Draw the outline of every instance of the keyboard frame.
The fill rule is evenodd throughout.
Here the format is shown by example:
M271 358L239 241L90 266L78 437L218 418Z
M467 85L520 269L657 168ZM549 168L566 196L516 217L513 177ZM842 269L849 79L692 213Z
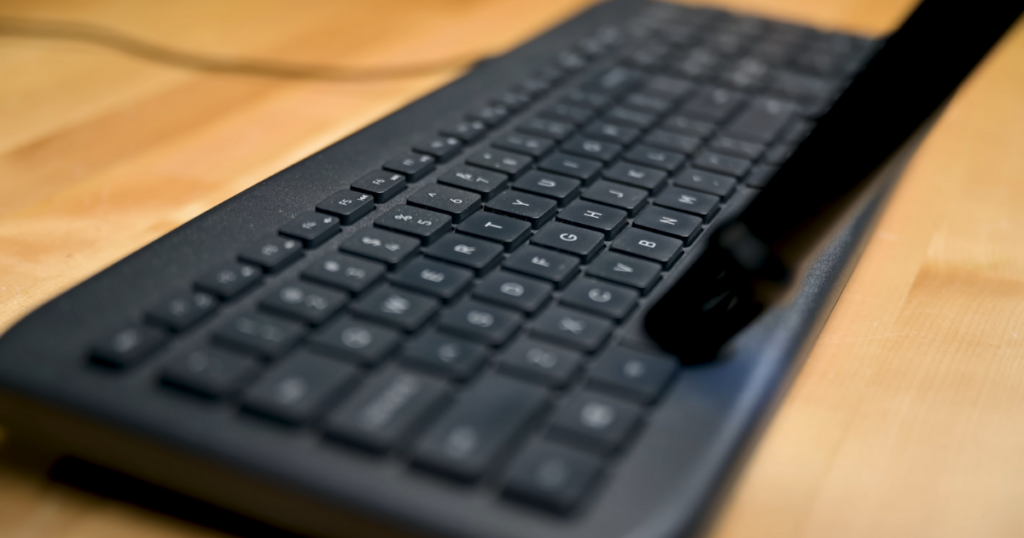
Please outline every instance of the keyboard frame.
M107 466L288 529L319 536L394 536L396 532L456 537L535 538L668 537L695 532L706 522L716 499L811 347L846 282L896 175L878 182L804 274L789 303L769 313L741 334L722 361L683 370L650 413L636 442L611 464L598 490L575 515L563 518L501 499L496 489L459 485L388 458L382 459L331 443L307 429L299 434L168 390L153 390L154 371L167 351L128 371L117 373L90 367L84 354L97 336L137 318L173 290L189 289L197 276L235 256L239 248L276 232L281 225L445 125L453 123L604 24L623 22L652 1L615 0L595 7L502 57L483 63L467 75L238 194L36 310L0 338L0 420L18 442L36 443ZM323 245L309 258L336 251L336 245L412 194L503 131L504 126L491 131L447 163ZM616 338L641 340L645 305L653 304L694 261L709 234L705 231L619 329ZM723 216L739 211L758 191L743 187L723 206ZM300 263L269 277L265 287L298 274ZM254 293L230 304L231 311L250 308L261 294ZM550 103L570 81L527 107L533 111ZM187 333L175 347L207 336L208 328ZM584 79L598 67L591 65L572 79Z

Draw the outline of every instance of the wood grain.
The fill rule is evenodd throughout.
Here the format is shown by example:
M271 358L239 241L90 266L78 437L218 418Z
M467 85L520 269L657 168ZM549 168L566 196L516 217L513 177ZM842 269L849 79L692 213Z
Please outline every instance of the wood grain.
M715 538L875 536L1024 536L1024 516L1017 507L1024 498L1024 373L1020 364L1024 300L1024 213L1017 208L1024 202L1024 139L1024 34L1019 25L958 94L914 158L820 340L742 476L712 534ZM373 82L301 81L207 74L150 63L88 44L0 37L0 171L0 330L42 303L228 197L457 76L459 71ZM225 0L214 3L191 0L157 4L112 0L10 0L0 5L0 15L98 22L162 43L203 52L344 65L391 65L498 53L562 20L590 0L349 0ZM69 538L98 537L178 538L220 535L172 518L100 498L45 480L42 464L15 463L8 457L0 466L0 536ZM893 29L912 6L909 0L725 0L714 4L828 28L879 34Z

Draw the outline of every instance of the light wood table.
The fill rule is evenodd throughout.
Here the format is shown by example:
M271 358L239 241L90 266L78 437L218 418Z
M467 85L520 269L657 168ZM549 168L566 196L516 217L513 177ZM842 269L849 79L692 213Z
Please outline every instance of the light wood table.
M753 455L711 535L717 537L1024 537L1024 155L1024 31L1019 24L958 93L910 164L865 253L810 358ZM232 195L457 76L459 70L374 82L303 81L202 73L149 62L88 44L0 36L0 315L0 330L47 300ZM396 65L501 52L567 17L590 0L238 0L143 3L126 0L4 2L0 15L95 22L176 47L211 53L358 66ZM0 460L0 536L23 538L174 538L216 536L217 532L47 481L39 467ZM911 7L909 0L727 0L716 4L824 27L878 34L893 29Z

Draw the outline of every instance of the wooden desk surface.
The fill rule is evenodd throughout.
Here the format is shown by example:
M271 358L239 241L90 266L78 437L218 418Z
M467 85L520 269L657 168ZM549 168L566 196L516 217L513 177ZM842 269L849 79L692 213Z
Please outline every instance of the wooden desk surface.
M1024 537L1024 327L1024 150L1024 32L1019 24L957 95L912 162L813 353L746 468L714 532L714 537ZM152 63L86 44L0 36L0 220L0 330L57 294L237 192L459 75L457 71L387 81L344 83L205 74ZM160 42L199 51L347 65L392 65L502 51L568 16L591 0L266 0L180 1L145 4L123 0L36 0L0 4L0 16L27 16L97 22ZM37 469L5 460L0 465L0 535L24 538L178 538L219 535L213 531L46 481ZM909 0L723 0L717 4L831 28L877 33L893 29L913 3Z

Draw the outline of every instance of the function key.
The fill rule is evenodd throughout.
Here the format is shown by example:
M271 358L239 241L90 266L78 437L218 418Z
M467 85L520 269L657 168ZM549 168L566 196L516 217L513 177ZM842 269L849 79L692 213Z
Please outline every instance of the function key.
M244 392L242 402L246 410L290 424L300 424L311 420L325 410L325 406L355 385L358 370L350 365L305 351L300 351L272 368L251 387Z
M478 193L485 201L490 199L507 186L508 175L470 166L457 166L444 173L438 178L438 182Z
M431 260L420 258L409 263L393 275L392 283L422 293L434 296L444 301L448 301L458 296L473 279L473 273L469 271Z
M578 353L528 339L521 339L500 357L498 363L499 371L554 388L561 388L570 382L580 368L582 361Z
M660 128L669 131L702 139L708 137L714 132L715 128L713 124L703 121L689 118L684 116L677 115L667 118L660 126Z
M658 396L678 369L677 361L672 357L659 356L623 347L614 347L591 365L587 386L642 403L650 403Z
M623 319L636 305L639 299L639 294L631 289L584 278L578 279L566 289L560 300L561 304L617 320Z
M660 148L679 153L689 154L695 151L701 143L701 139L693 137L662 130L654 130L643 138L643 143L653 147Z
M641 257L669 266L682 254L684 243L679 240L632 227L627 229L612 242L610 249Z
M458 227L458 231L463 234L468 234L499 243L508 251L513 250L525 241L530 235L531 224L529 222L499 215L489 212L475 213Z
M557 152L544 159L537 166L542 170L580 179L585 184L596 178L603 164L599 161L574 156L563 153Z
M635 128L622 126L602 121L596 121L589 124L583 131L584 134L596 138L625 146L633 143L640 136L641 131Z
M486 124L479 120L473 120L469 121L463 121L456 123L440 130L442 135L458 138L467 144L473 143L479 139L484 135L488 128Z
M673 183L678 186L698 191L716 195L724 198L728 197L734 190L738 181L730 176L721 175L692 168L686 168L677 176L673 179Z
M604 237L601 233L558 222L552 222L545 226L530 241L535 244L556 250L580 256L585 264L604 247Z
M282 355L296 345L305 334L307 328L303 325L295 322L282 320L262 314L255 313L239 315L222 326L214 335L214 341L223 346L245 353L268 359L274 359Z
M606 162L615 158L622 151L623 146L613 143L600 141L580 136L575 136L568 141L562 144L560 149L564 152L577 155L591 158Z
M555 143L550 139L519 133L512 132L501 136L494 142L494 146L503 149L536 157L540 157L546 154L554 147Z
M376 226L411 235L420 239L425 244L430 244L451 230L452 218L447 215L407 205L400 205L393 208L375 220Z
M325 212L339 216L343 225L352 224L374 210L374 195L347 190L343 190L336 193L317 204L316 209ZM402 184L404 189L404 178L400 178Z
M256 243L241 251L239 255L239 260L262 266L266 272L273 273L279 271L298 259L302 256L302 243L295 239L277 236L269 238Z
M433 184L425 186L408 198L407 203L429 209L442 212L451 216L454 222L459 223L481 207L481 196L474 193L440 185Z
M302 278L358 294L379 280L387 270L386 265L343 254L331 254L309 265L301 274Z
M312 211L300 215L285 225L279 230L281 234L302 240L306 248L314 248L335 235L340 231L340 218Z
M558 220L587 228L603 233L606 238L611 238L621 230L626 224L627 213L625 211L585 201L579 200L572 203L558 215Z
M519 329L522 323L522 316L515 312L473 300L467 299L442 314L439 327L445 331L475 341L495 346L503 344Z
M474 297L506 307L515 309L530 315L546 304L553 290L552 285L531 278L502 271L498 271L484 278L477 286L474 291Z
M423 250L424 254L436 258L472 269L478 274L483 274L491 269L500 261L503 250L502 246L491 242L460 234L451 234L442 238L433 245Z
M359 231L354 235L341 243L340 250L356 254L394 266L399 265L420 249L420 241L410 237L374 228L366 228Z
M163 303L147 312L146 319L150 323L159 325L175 332L180 332L189 329L211 313L218 307L219 302L212 294L200 291L190 291L177 294L167 299Z
M457 138L450 136L445 137L443 136L421 142L413 146L413 150L419 153L427 154L433 156L437 161L442 163L448 161L460 152L462 148L462 142Z
M586 352L591 352L597 349L610 335L614 329L614 325L606 319L572 311L559 307L549 309L539 317L533 327L532 334L537 337L561 345Z
M641 228L675 237L683 241L686 246L690 245L700 233L702 220L698 217L657 206L650 206L638 215L632 224L636 227Z
M561 141L570 135L575 128L572 124L536 117L524 121L518 126L517 130L524 133L554 140Z
M493 149L486 149L477 152L466 160L467 164L473 165L503 173L508 174L513 177L520 175L523 171L529 167L532 161L531 157L505 151Z
M599 256L587 268L588 275L629 286L640 290L641 294L647 294L660 279L661 265L641 260L633 257L611 252L605 252Z
M707 151L702 151L692 163L696 167L737 177L743 176L750 168L751 162L744 159L733 157Z
M674 171L680 167L687 157L682 154L640 144L633 147L622 156L625 160L630 161L653 168L665 170L670 172Z
M654 200L654 204L701 216L706 223L718 212L720 199L715 196L677 187L668 187Z
M344 293L335 291L312 284L293 282L281 286L267 294L260 303L261 308L276 314L302 321L312 325L317 325L323 322L343 307L348 300L348 296Z
M135 365L153 353L168 340L168 334L163 330L153 327L133 324L121 328L105 336L92 349L92 360L104 365L119 368L126 368Z
M603 180L599 180L583 192L582 197L583 199L604 204L624 210L631 216L635 215L646 203L648 194L646 190L635 188Z
M403 364L449 379L463 381L476 374L486 361L490 350L485 346L465 341L455 337L431 332L416 338L406 343L403 352Z
M399 328L407 332L415 331L436 313L440 306L439 302L431 297L388 286L383 286L370 292L352 304L351 311L356 314L372 320Z
M165 384L184 389L211 398L221 398L231 395L248 383L259 372L260 366L258 362L248 357L212 348L205 348L178 354L169 360L161 376L161 381Z
M505 215L515 218L522 219L530 222L534 228L538 228L555 216L557 210L555 201L525 193L508 191L500 194L486 204L488 211Z
M198 279L196 283L196 288L211 293L224 300L236 297L259 282L263 273L259 267L253 265L234 262L230 262L206 274Z
M309 345L315 347L319 352L367 366L375 365L388 356L401 340L401 334L395 330L364 321L349 318L335 321L314 333L309 340Z
M586 450L605 455L612 453L623 445L639 424L641 412L639 407L594 393L578 392L562 403L552 418L548 434L553 439L565 442Z
M548 172L538 171L530 171L511 185L514 189L524 191L554 199L560 207L564 205L579 195L581 182L571 178Z
M611 180L655 192L659 191L664 185L667 172L644 166L625 162L619 162L604 171L604 177Z
M382 203L389 200L406 188L406 177L401 174L382 170L371 172L354 181L351 186L353 190L367 193L373 195L377 203Z
M601 473L601 461L597 457L553 444L540 442L530 446L512 462L504 487L504 494L514 499L534 505L547 510L562 514L572 511L593 488Z
M412 182L417 181L433 171L436 165L436 160L433 156L419 153L410 152L387 161L383 166L384 169L400 173L405 175L407 181Z
M557 287L562 287L578 273L580 262L578 258L549 250L531 246L524 246L513 253L502 265L507 269L536 277L553 283Z

